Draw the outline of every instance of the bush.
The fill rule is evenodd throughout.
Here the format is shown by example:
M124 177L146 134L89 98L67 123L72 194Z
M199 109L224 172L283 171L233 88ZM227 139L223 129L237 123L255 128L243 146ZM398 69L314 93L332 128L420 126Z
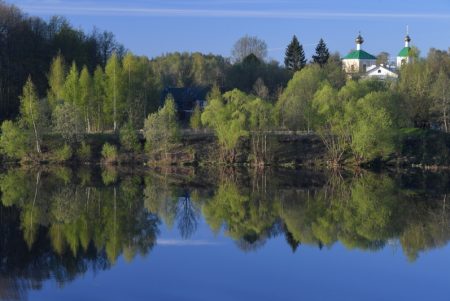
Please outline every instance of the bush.
M102 180L105 185L109 185L117 182L118 174L117 169L116 169L113 167L106 167L106 168L102 170Z
M0 152L8 157L15 159L21 159L26 156L31 147L30 146L30 141L29 136L24 130L20 128L18 124L11 121L4 121L1 126L0 145Z
M134 151L139 151L141 146L139 142L138 136L136 131L129 122L120 130L119 137L121 146L127 151L131 152Z
M75 105L68 103L64 103L57 106L53 112L53 116L54 130L61 135L66 142L72 144L82 140L85 130L82 117L79 111Z
M73 154L71 147L67 144L66 144L61 148L56 150L53 156L53 161L58 162L65 162L71 159Z
M105 143L103 146L101 154L105 163L110 164L116 163L117 161L118 156L117 147L108 143Z
M89 144L87 144L83 141L80 146L77 152L77 154L78 158L82 161L89 161L91 158L92 153L91 148Z
M162 152L167 160L170 152L174 145L179 142L179 127L177 121L177 113L175 103L172 96L168 96L164 106L159 111L149 115L145 121L144 128L144 136L146 140L146 149L151 153L155 153Z

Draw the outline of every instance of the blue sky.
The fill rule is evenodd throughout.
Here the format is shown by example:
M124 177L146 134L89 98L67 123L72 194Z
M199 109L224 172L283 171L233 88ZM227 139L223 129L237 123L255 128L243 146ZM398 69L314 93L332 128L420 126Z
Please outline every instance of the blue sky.
M118 40L135 54L153 57L167 52L180 51L199 51L205 53L215 53L229 56L234 42L244 34L255 35L267 42L271 58L282 61L285 47L295 33L304 46L307 55L311 56L319 39L324 38L331 51L338 51L343 55L353 48L356 35L361 31L365 41L363 48L374 55L385 50L394 57L402 47L407 24L409 26L412 43L421 49L424 56L431 47L447 50L450 45L450 0L374 0L370 1L358 0L228 0L107 0L6 0L6 2L15 4L31 15L36 15L46 18L53 15L62 15L68 18L74 26L90 31L94 27L114 32Z

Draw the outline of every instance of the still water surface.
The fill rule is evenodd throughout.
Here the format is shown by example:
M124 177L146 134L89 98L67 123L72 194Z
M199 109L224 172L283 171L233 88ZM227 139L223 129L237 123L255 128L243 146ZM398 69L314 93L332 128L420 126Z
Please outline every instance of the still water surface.
M403 172L343 174L317 171L269 170L258 172L242 170L201 170L187 169L150 171L85 168L72 169L60 167L41 170L12 169L1 172L0 181L1 200L0 213L0 300L364 300L448 300L450 296L450 222L449 175L444 173Z

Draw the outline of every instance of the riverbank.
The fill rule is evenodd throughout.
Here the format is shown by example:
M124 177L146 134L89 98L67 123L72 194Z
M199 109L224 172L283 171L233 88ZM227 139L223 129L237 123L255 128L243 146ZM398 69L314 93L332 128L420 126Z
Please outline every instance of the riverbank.
M42 153L30 155L19 161L12 161L2 158L3 165L8 164L37 165L59 164L66 165L94 165L105 164L109 165L160 166L209 166L213 165L252 166L253 162L251 143L249 138L242 138L238 144L233 162L222 162L220 154L220 147L213 133L205 131L196 131L186 130L181 133L179 143L173 145L168 154L156 153L149 154L145 149L145 140L140 136L138 151L128 151L124 149L117 134L113 133L91 134L86 135L82 144L72 145L63 153L67 146L59 136L55 135L44 136L42 144ZM350 154L342 162L342 166L353 167L359 166L367 169L390 168L394 167L399 168L448 169L450 165L450 135L439 131L416 129L404 129L399 134L395 152L385 157L356 164ZM267 154L266 161L258 167L267 166L293 168L304 167L327 167L329 158L326 148L321 138L313 133L287 132L280 131L267 134ZM117 152L115 157L109 161L102 152L105 144L111 145Z

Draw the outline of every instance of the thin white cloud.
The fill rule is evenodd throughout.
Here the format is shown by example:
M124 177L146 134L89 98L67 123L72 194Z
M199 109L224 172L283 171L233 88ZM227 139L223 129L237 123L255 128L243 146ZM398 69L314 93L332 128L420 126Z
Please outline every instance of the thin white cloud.
M187 240L167 239L158 239L157 241L157 245L164 246L209 246L220 245L220 243L210 241L202 240Z
M378 13L366 12L334 12L312 11L286 10L240 10L218 9L199 9L177 8L160 8L138 7L122 6L124 7L99 6L96 4L74 5L52 5L45 3L44 5L30 4L19 5L29 13L48 14L81 15L110 16L134 16L189 17L195 17L238 18L264 18L287 19L346 19L350 18L375 19L442 19L450 19L450 14L446 13L396 13L382 12Z

